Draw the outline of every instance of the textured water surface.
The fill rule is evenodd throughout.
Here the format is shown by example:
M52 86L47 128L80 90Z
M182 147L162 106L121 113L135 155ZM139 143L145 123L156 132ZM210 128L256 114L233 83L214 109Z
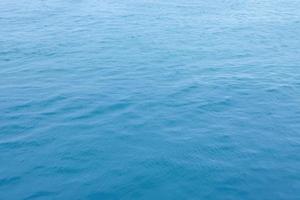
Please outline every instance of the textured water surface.
M73 0L0 0L0 200L67 199L100 199L163 199L272 200L276 199L295 200L300 198L300 1L295 0Z

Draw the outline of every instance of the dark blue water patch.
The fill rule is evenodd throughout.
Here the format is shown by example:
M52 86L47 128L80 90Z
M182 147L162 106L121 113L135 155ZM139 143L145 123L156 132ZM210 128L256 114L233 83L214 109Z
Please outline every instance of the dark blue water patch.
M300 195L300 141L299 137L300 121L300 38L300 4L297 0L230 1L200 1L116 0L59 1L55 0L31 1L26 0L8 1L0 1L0 199L211 199L298 199Z

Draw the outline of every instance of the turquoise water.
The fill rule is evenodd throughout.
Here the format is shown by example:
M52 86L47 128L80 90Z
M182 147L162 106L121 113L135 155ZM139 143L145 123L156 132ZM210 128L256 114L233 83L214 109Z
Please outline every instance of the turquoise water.
M56 199L60 200L149 199L273 200L277 199L292 200L300 199L300 1L292 0L137 0L1 0L0 5L0 200Z

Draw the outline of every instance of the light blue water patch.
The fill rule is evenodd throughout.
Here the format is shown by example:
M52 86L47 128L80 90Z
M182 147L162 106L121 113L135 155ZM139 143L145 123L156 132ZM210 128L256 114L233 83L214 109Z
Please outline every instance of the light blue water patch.
M0 5L0 200L67 199L89 200L116 199L153 199L272 200L276 199L295 200L300 198L300 7L299 0L216 0L212 1L196 0L63 0L1 0Z

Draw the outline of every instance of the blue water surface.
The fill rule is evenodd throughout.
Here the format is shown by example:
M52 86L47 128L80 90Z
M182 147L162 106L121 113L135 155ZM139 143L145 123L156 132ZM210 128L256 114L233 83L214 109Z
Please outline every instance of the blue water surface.
M0 200L47 200L166 199L241 200L300 200L300 0L43 0L0 0Z

